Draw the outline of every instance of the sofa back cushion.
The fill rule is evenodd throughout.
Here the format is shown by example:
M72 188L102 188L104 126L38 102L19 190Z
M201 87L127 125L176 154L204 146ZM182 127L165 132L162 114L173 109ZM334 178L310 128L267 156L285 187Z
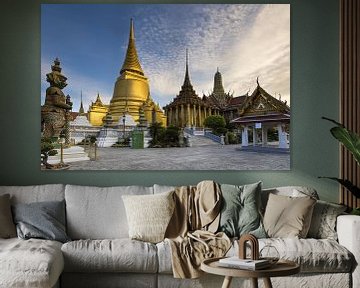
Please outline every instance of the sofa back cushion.
M64 194L65 186L62 184L43 184L45 185L13 186L0 186L0 195L9 194L10 198L11 204L26 203L38 202L47 201L60 201L64 200Z
M309 229L314 206L316 202L315 199L308 196L304 197L295 197L270 194L264 216L263 224L267 234L271 238L294 238L292 237L306 238Z
M319 199L319 197L315 189L309 187L299 186L282 186L284 187L279 187L273 188L263 189L261 195L261 209L264 214L265 210L268 201L269 195L269 194L273 194L282 196L295 197L303 197L310 196L310 197L315 199Z
M88 186L66 185L65 192L67 223L67 233L71 239L105 239L128 238L128 227L125 209L122 198L123 195L136 195L153 194L153 187L134 186L100 187Z

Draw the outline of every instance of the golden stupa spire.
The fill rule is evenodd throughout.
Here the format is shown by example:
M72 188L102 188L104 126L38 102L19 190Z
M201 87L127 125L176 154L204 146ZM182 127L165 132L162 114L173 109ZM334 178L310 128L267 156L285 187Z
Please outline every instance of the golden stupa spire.
M126 54L124 62L121 69L120 74L121 74L125 71L127 71L139 74L143 76L144 76L144 73L140 64L137 53L135 44L134 29L133 20L131 17L130 22L130 27L129 40Z

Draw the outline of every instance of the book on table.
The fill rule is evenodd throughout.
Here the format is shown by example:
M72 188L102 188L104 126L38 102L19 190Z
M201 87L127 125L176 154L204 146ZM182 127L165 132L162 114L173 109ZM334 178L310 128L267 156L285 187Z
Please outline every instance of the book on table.
M267 268L271 266L271 262L269 260L265 259L254 260L250 259L241 259L237 256L232 256L234 257L223 258L219 260L219 266L231 268L243 269L252 270L256 270L263 269Z

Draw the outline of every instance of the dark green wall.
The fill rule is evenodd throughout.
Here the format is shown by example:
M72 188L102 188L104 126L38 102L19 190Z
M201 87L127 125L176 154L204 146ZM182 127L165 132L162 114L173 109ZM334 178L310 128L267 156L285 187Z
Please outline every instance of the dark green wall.
M40 3L75 3L71 1L1 0L0 8L0 26L1 32L0 57L0 121L1 125L0 156L0 185L21 185L45 183L64 183L98 185L126 185L133 184L152 185L153 183L178 185L183 184L192 184L204 179L213 179L222 183L237 183L241 184L262 180L265 187L284 185L306 185L314 187L319 191L322 199L334 201L338 201L338 186L330 181L316 178L320 175L338 176L338 147L328 131L331 125L320 119L322 115L338 119L339 64L338 0L250 1L238 1L238 3L291 3L291 98L292 119L291 136L292 141L291 154L291 171L286 172L256 171L242 171L196 172L190 171L166 172L162 171L140 172L107 171L89 172L83 171L41 172L39 167L40 153ZM54 31L54 37L61 36L61 31ZM76 3L97 3L89 0ZM101 1L105 3L116 3L116 1ZM62 22L67 19L55 19ZM181 1L184 3L196 1Z

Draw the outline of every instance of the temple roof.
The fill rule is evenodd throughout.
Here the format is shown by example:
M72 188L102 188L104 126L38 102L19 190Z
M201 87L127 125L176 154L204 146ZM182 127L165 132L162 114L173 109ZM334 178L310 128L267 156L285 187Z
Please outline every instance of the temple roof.
M209 99L212 105L213 105L220 109L225 109L230 103L233 97L230 93L225 93L223 86L221 73L219 72L219 68L217 68L217 70L214 76L214 83L213 90L212 94L209 95Z
M239 109L239 117L232 120L231 123L243 124L262 123L272 122L289 123L290 121L290 107L286 103L279 100L267 93L262 87L261 88L257 80L257 86L253 93L249 96L246 95L238 97L236 97L240 99L233 98L237 101L242 102L242 103Z
M166 109L180 105L185 104L183 105L190 104L200 104L204 105L205 103L196 93L194 90L190 80L188 65L188 52L186 49L186 66L184 80L183 84L179 93L173 100L171 103L164 107L164 109Z
M135 43L134 30L133 19L131 19L130 22L130 27L129 40L126 55L120 73L121 74L125 71L127 71L139 74L143 76L144 76L144 73L140 64L138 57Z
M92 103L92 107L93 105L98 106L104 106L104 104L103 104L99 94L98 92L96 100L94 100L96 101Z
M265 91L258 83L257 87L254 91L250 96L245 98L243 105L239 109L239 113L240 117L265 115L272 114L290 114L290 108L287 103L277 99Z
M282 113L272 113L274 114L260 115L252 115L235 118L236 119L231 120L231 123L243 124L260 123L279 122L285 123L289 123L290 121L290 114Z

